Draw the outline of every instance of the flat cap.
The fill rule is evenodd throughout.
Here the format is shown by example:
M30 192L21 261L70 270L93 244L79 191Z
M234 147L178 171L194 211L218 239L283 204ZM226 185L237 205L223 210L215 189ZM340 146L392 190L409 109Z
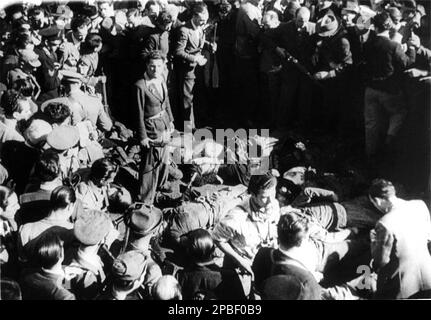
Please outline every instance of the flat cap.
M147 257L142 251L132 250L119 255L114 261L112 268L112 274L115 278L120 279L126 281L133 281L138 279L143 273L145 269Z
M83 214L79 215L78 219L75 221L74 228L74 235L82 244L90 246L91 245L95 245L102 241L110 231L112 227L112 223L110 219L107 214L101 211L95 210L91 210Z
M62 30L56 26L54 25L40 30L39 32L40 36L41 36L48 39L49 40L60 40L62 37Z

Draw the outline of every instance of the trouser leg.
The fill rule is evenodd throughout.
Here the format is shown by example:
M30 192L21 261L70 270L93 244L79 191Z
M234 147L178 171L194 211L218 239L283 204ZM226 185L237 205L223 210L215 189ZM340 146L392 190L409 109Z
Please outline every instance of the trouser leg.
M168 167L166 163L166 157L167 155L166 148L151 147L143 151L142 162L140 173L140 195L141 201L149 204L153 204L155 197L157 189L160 185L166 182L168 174Z
M378 150L380 142L381 130L381 125L380 106L378 102L378 98L375 90L370 88L366 88L365 94L364 115L365 127L365 131L366 153L369 158L375 156Z
M185 122L189 122L189 126L193 129L195 128L195 123L193 105L193 90L195 83L195 79L193 78L184 78L183 82L182 83L182 89L183 115L183 119L181 119Z

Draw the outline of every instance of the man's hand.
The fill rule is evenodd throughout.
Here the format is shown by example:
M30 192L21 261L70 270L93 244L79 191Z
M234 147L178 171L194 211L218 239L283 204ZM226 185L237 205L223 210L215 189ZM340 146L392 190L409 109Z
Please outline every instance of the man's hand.
M197 56L196 54L195 61L199 66L204 66L206 64L207 60L205 57L199 54Z
M211 52L214 53L217 51L217 43L213 42L212 41L209 45Z
M248 259L244 258L241 258L239 262L242 269L248 273L253 277L254 277L254 274L251 267L252 266L252 262Z
M150 148L150 142L154 141L153 140L149 138L146 138L142 140L141 143L142 146L148 149Z
M428 71L424 70L421 70L416 68L412 68L405 71L404 72L411 78L417 78L424 77L428 76Z
M408 44L410 47L414 47L416 50L420 48L421 44L420 39L418 36L412 33L412 34L409 40L408 39Z
M173 122L170 122L169 126L169 130L171 133L175 131L175 127Z
M100 82L104 84L105 82L106 84L107 78L106 76L105 76L99 76L98 79Z
M320 72L315 73L313 76L314 79L318 80L322 80L327 79L333 77L333 74L332 76L331 72L324 71L320 71Z

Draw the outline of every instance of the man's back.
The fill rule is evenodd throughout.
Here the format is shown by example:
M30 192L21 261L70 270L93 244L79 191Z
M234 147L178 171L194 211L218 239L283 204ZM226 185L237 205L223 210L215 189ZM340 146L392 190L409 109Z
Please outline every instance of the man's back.
M431 289L431 257L427 247L428 242L431 238L431 225L429 212L424 202L417 200L407 201L399 199L392 210L379 220L376 226L376 239L372 244L372 253L376 266L380 268L378 272L377 293L377 297L386 298L407 298L422 290Z
M25 275L20 283L22 291L23 300L75 300L75 296L61 285L61 276L59 275L44 271L45 270L38 270Z
M85 120L90 120L93 126L101 129L105 131L110 131L112 127L112 121L106 113L104 109L101 101L96 97L91 96L79 90L71 93L68 98L73 102L78 103L82 108L85 115Z
M196 266L182 270L178 274L179 283L181 284L183 295L186 300L195 298L195 295L200 292L213 293L218 299L235 300L245 299L245 297L241 282L236 272L232 270L224 269L219 268L216 264L210 264L212 265L200 266Z
M264 288L265 281L271 277L277 275L284 275L293 277L299 281L306 290L304 291L308 293L304 298L310 300L320 300L321 288L311 272L301 265L301 263L284 255L281 251L270 248L261 248L256 255L252 267L255 277L255 283L258 290L262 292Z
M366 65L366 77L368 81L368 85L372 88L390 92L398 92L400 87L400 81L402 81L402 73L406 67L413 63L415 59L415 50L409 49L405 54L400 44L393 41L383 36L376 35L367 41L364 46L364 53Z

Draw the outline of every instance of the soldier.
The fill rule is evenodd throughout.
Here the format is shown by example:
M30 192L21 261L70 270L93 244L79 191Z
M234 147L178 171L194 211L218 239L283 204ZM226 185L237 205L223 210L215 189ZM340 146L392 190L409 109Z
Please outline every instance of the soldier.
M38 54L41 65L38 69L36 74L36 78L41 87L41 94L38 99L38 102L41 103L49 99L55 98L59 96L60 79L58 75L58 72L60 65L56 52L62 42L61 30L54 26L44 29L39 32L42 37L42 43L37 47L35 49L36 54Z
M63 78L62 80L65 85L66 94L67 98L74 107L72 109L72 124L76 124L85 120L90 120L94 128L98 128L103 132L111 132L113 125L111 118L108 115L104 108L101 101L98 97L89 95L81 90L82 81L83 79L82 75L76 72L67 70L62 71Z

